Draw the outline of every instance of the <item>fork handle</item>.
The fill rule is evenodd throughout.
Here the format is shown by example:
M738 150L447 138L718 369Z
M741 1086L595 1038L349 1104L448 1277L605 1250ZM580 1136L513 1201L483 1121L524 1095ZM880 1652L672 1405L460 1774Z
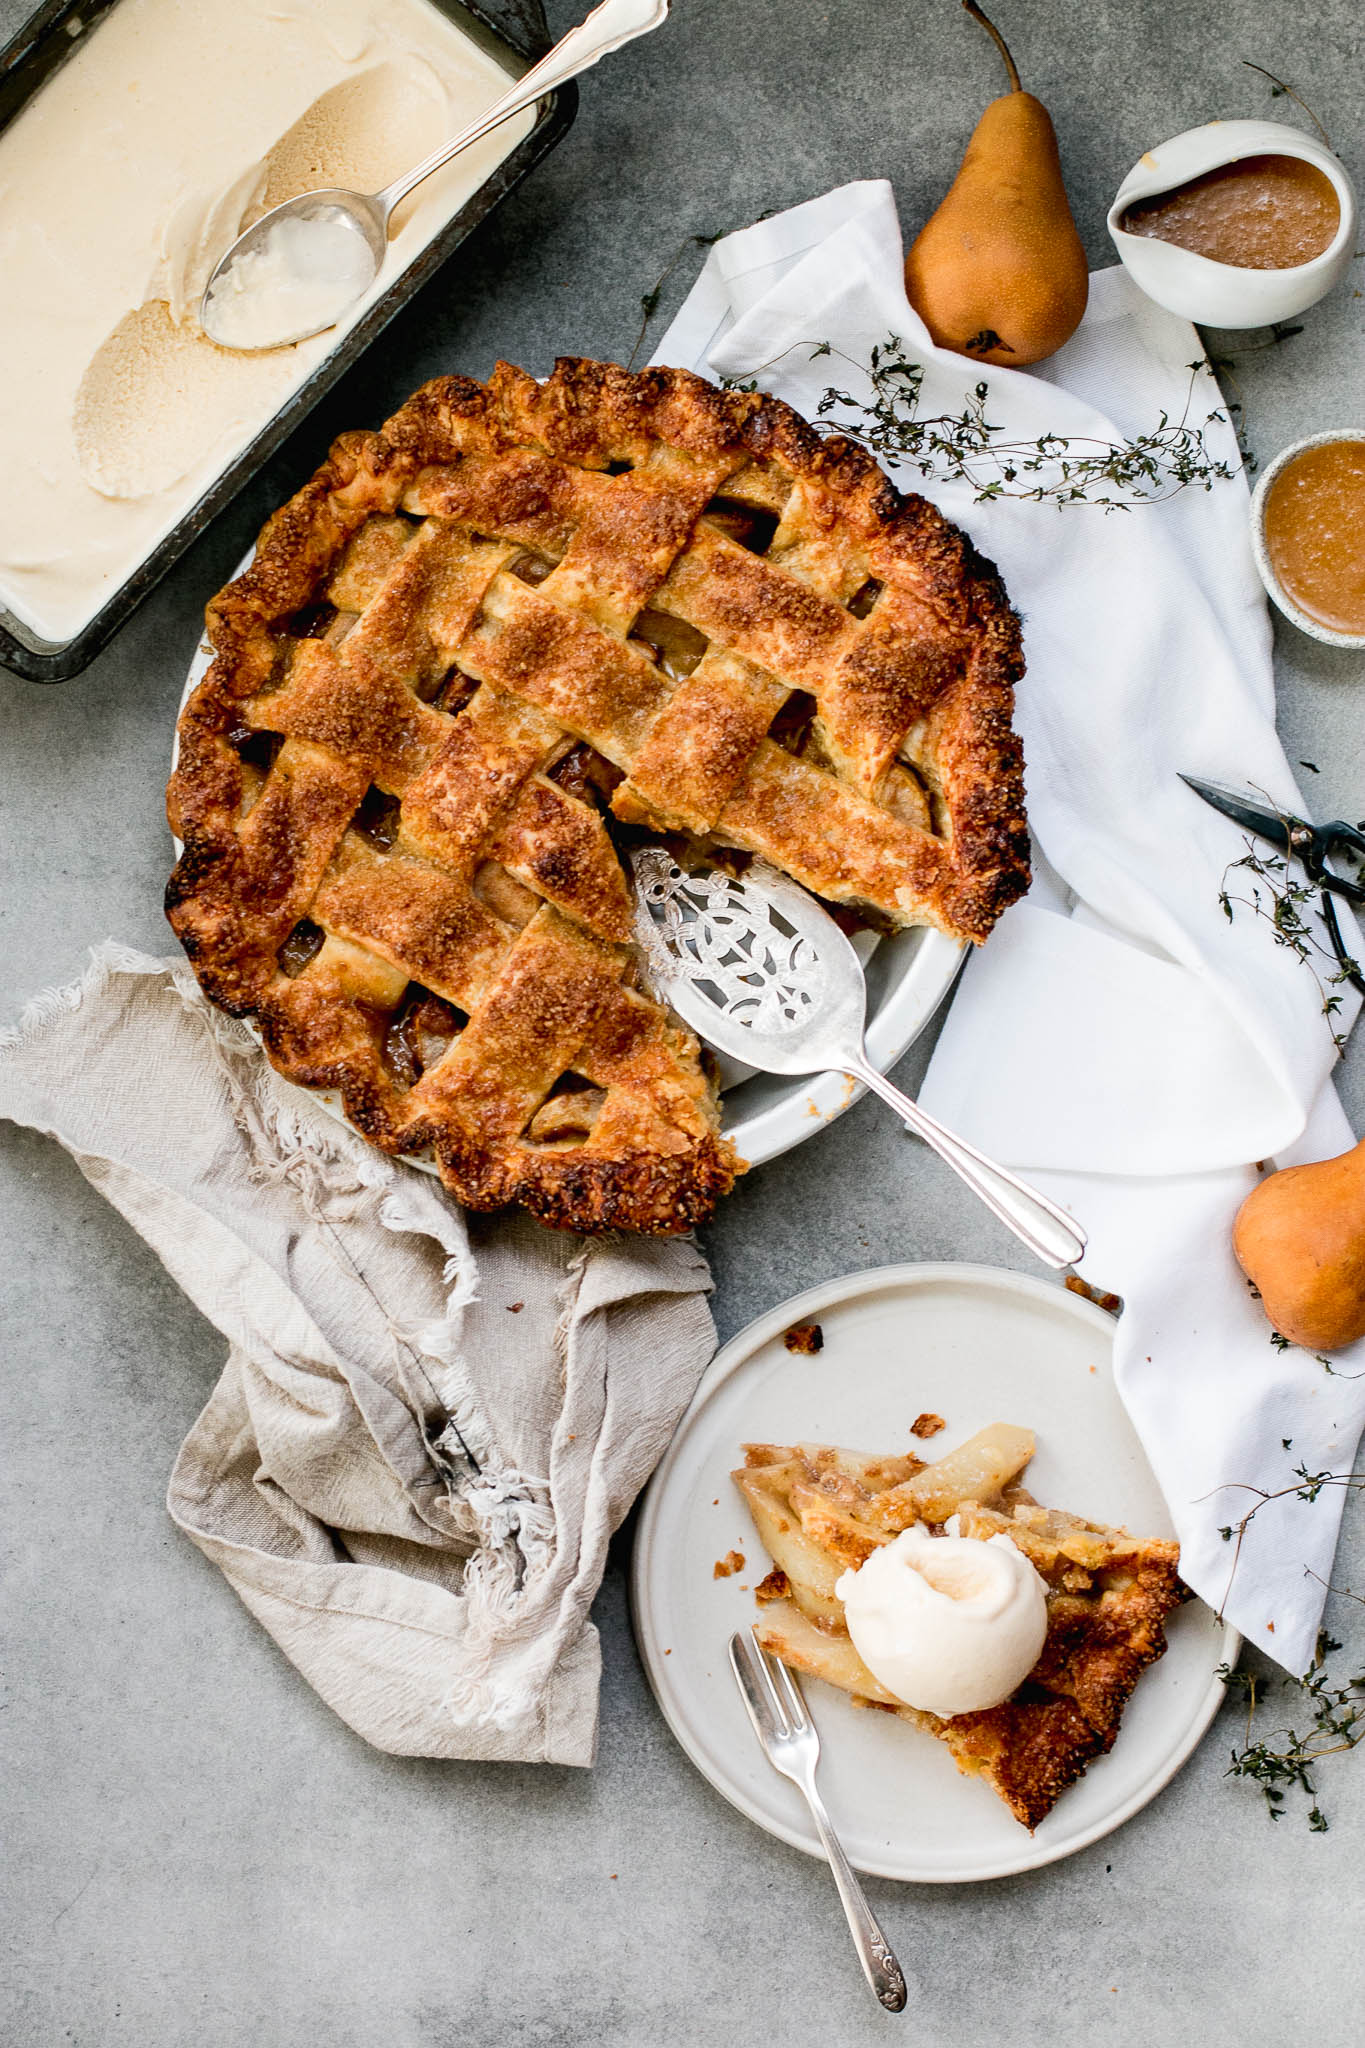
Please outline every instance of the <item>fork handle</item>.
M907 1989L903 1973L868 1903L860 1883L834 1831L813 1779L801 1782L824 1852L831 1868L864 1975L880 2004L889 2011L900 2012L907 2003Z
M1066 1212L1028 1184L943 1127L861 1056L844 1070L878 1094L933 1149L1042 1262L1060 1271L1082 1258L1087 1242L1085 1232Z

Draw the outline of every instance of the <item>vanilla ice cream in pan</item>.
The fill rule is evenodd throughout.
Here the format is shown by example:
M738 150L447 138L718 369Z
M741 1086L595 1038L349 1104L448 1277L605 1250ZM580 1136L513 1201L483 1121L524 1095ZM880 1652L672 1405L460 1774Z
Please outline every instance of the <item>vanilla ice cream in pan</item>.
M198 301L211 268L242 227L282 200L319 186L375 192L482 113L548 44L537 0L226 0L64 0L45 9L0 60L0 662L36 680L58 681L82 669L163 572L468 231L569 125L576 101L572 86L507 122L420 187L397 214L379 278L336 328L287 348L246 355L215 347L198 327Z

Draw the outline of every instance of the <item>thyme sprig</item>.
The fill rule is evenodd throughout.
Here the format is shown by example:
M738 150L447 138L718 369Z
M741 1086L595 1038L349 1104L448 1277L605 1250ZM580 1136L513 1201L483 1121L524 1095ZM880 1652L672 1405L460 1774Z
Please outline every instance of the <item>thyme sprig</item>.
M1248 1779L1260 1786L1271 1820L1283 1818L1287 1793L1295 1788L1311 1801L1306 1823L1313 1832L1326 1832L1329 1826L1318 1800L1315 1771L1324 1758L1353 1749L1365 1736L1365 1671L1341 1682L1328 1674L1327 1658L1342 1645L1322 1631L1309 1669L1301 1678L1267 1677L1223 1664L1218 1672L1230 1692L1245 1699L1247 1711L1243 1743L1231 1750L1227 1776ZM1311 1716L1306 1730L1276 1726L1259 1740L1252 1740L1257 1709L1276 1687L1301 1694Z
M1245 838L1246 853L1225 869L1217 900L1229 922L1235 921L1236 907L1246 908L1269 924L1275 944L1291 951L1310 969L1320 993L1322 1010L1338 1053L1344 1052L1347 1034L1334 1022L1342 1006L1341 987L1362 970L1354 959L1341 960L1322 943L1315 920L1305 914L1318 898L1320 885L1295 877L1287 857L1262 851L1250 838ZM1250 877L1249 894L1236 894L1229 885L1229 877L1238 874Z
M1355 1380L1365 1377L1365 1373L1345 1373L1338 1367L1323 1353L1314 1352L1309 1354L1321 1366L1329 1376L1341 1378L1345 1380ZM1295 1345L1280 1331L1272 1329L1269 1334L1269 1342L1276 1351L1284 1353L1301 1348Z
M628 370L632 369L645 340L650 324L658 310L665 286L686 254L693 248L710 249L725 231L720 230L713 233L694 233L684 236L666 265L653 284L639 299L640 319L634 343L625 366Z
M1241 1491L1255 1496L1253 1503L1239 1520L1219 1527L1217 1532L1222 1542L1234 1544L1232 1562L1223 1598L1217 1611L1220 1620L1223 1616L1236 1574L1242 1548L1248 1529L1261 1510L1275 1501L1292 1497L1311 1505L1315 1503L1325 1489L1339 1487L1352 1491L1365 1491L1365 1474L1326 1471L1310 1472L1303 1459L1292 1468L1295 1483L1273 1490L1263 1489L1247 1482L1226 1482L1214 1491ZM1286 1439L1283 1446L1288 1449L1293 1439Z
M1326 147L1332 149L1330 138L1323 124L1315 112L1293 87L1265 68L1252 60L1241 59L1243 66L1257 72L1270 82L1272 89L1271 98L1286 96L1293 100L1309 117Z
M1031 441L1003 439L1003 430L988 418L989 384L984 379L972 387L960 412L924 415L919 412L925 368L908 357L899 336L873 347L867 371L873 388L870 403L836 387L827 388L816 409L816 427L855 440L879 457L914 467L926 480L966 482L978 503L1008 498L1065 506L1098 506L1107 513L1163 502L1194 485L1206 490L1238 473L1238 465L1214 455L1205 437L1210 426L1227 423L1227 411L1217 407L1196 425L1190 418L1198 378L1210 369L1205 359L1189 365L1190 381L1181 415L1174 419L1163 409L1154 428L1122 442L1047 433ZM811 360L843 354L824 341L811 349Z
M1309 1472L1304 1460L1293 1468L1295 1483L1275 1490L1266 1490L1244 1482L1229 1483L1217 1490L1235 1490L1248 1492L1257 1496L1255 1503L1237 1523L1219 1527L1218 1534L1224 1542L1242 1538L1250 1524L1261 1510L1275 1500L1293 1497L1310 1504L1315 1502L1327 1486L1341 1486L1350 1489L1365 1490L1365 1474L1337 1473L1329 1471Z

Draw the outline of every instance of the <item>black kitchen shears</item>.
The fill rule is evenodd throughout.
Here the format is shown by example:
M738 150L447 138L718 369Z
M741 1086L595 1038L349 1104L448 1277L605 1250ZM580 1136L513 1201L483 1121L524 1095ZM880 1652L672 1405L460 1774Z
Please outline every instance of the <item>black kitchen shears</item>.
M1354 905L1365 905L1365 883L1335 873L1328 862L1343 855L1365 862L1365 828L1340 820L1317 826L1254 801L1250 793L1242 793L1183 773L1181 779L1206 803L1248 831L1264 839L1302 867L1310 882L1319 887L1322 920L1343 975L1358 991L1365 995L1365 978L1357 961L1346 949L1334 902L1335 895Z

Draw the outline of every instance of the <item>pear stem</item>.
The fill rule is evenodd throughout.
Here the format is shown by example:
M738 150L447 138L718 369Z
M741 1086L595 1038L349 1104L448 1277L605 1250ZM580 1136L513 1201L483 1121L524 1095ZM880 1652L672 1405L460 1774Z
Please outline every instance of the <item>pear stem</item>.
M962 0L963 8L985 28L995 42L1004 60L1012 91L1017 92L1023 90L1017 68L1003 36L975 0Z

